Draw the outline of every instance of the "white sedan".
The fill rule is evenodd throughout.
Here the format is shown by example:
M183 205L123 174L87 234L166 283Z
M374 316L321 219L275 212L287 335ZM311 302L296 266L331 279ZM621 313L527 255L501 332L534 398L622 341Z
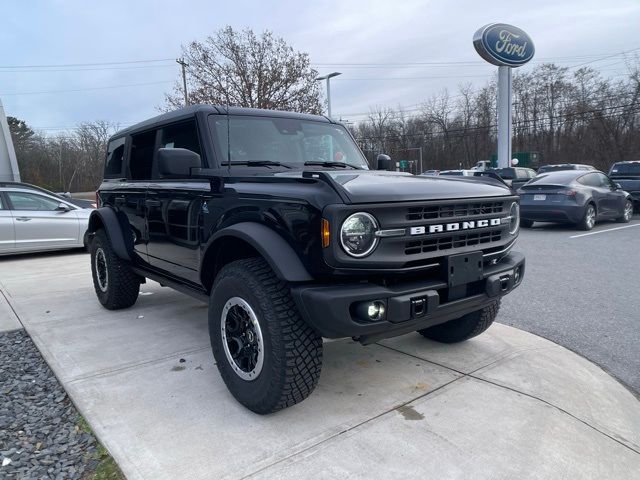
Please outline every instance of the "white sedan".
M0 183L0 255L86 247L86 237L88 222L92 209L79 207L50 192L29 185L17 183Z

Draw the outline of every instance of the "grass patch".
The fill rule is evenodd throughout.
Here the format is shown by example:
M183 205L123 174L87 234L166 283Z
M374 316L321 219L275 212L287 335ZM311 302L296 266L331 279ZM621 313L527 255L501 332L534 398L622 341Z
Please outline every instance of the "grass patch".
M99 443L95 435L84 417L78 414L78 419L76 425L77 429L90 434L95 438L98 445L97 451L87 463L95 465L93 469L88 469L83 476L83 480L127 480L116 463L103 445Z

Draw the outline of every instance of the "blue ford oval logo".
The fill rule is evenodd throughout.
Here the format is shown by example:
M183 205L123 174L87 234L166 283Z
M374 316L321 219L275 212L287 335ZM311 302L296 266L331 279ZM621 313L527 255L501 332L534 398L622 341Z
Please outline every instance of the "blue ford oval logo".
M480 56L490 63L500 66L518 67L525 64L533 58L535 52L535 48L533 42L527 33L521 29L511 25L500 23L493 23L480 28L474 35L473 42L476 50Z

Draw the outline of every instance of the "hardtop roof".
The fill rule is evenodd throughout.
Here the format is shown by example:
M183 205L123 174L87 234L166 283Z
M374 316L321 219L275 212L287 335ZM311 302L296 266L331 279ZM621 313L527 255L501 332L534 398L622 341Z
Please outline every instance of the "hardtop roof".
M185 107L162 114L132 125L117 132L109 140L117 138L139 131L142 131L156 127L160 125L178 121L187 117L194 116L198 113L221 115L229 114L239 116L255 116L287 118L328 123L337 123L324 116L285 111L239 107L231 107L199 104Z

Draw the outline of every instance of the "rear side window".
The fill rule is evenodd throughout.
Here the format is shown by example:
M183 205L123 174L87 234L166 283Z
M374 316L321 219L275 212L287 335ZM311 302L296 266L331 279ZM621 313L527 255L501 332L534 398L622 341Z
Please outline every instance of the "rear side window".
M161 148L182 148L190 150L200 155L201 155L201 151L196 124L195 120L167 126L162 129L162 139L160 145Z
M583 176L578 179L579 183L580 183L587 186L598 187L602 186L602 184L601 180L598 175L599 174L588 174Z
M107 155L105 166L105 177L122 176L122 171L125 148L125 137L113 140L108 144Z
M3 210L4 208L3 200L1 194L0 196L0 210Z
M131 175L131 179L136 180L147 180L151 179L152 168L154 153L156 134L156 130L133 135L132 134L131 151L129 165L129 170Z

